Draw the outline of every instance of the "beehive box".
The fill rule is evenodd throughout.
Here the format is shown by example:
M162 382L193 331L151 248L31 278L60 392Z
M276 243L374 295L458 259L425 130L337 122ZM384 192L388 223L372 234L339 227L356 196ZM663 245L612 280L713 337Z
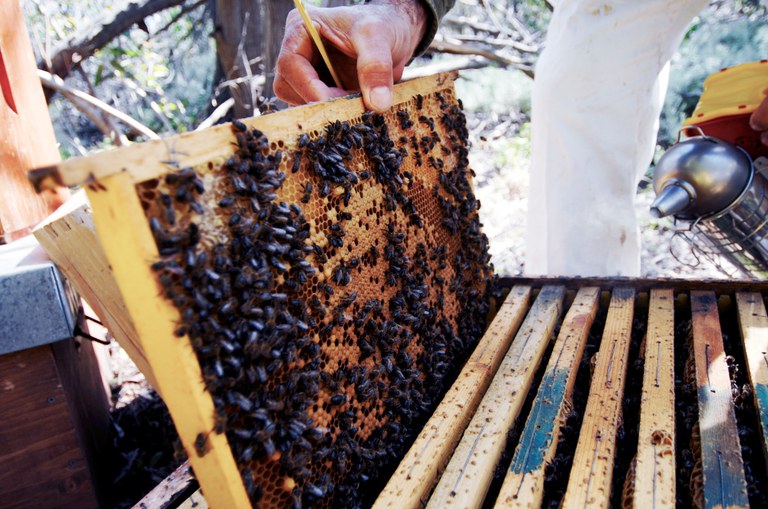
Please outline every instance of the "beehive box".
M103 248L138 334L138 342L171 413L206 498L215 507L353 506L367 503L386 480L483 332L487 318L490 269L486 238L480 230L467 159L467 128L449 75L439 75L396 86L394 110L385 115L365 113L359 97L312 105L65 163L38 174L38 181L51 177L67 184L85 182Z
M581 279L517 279L502 281L512 287L506 301L459 376L374 505L376 509L414 507L762 507L768 495L766 464L768 412L766 351L768 347L765 283L696 281ZM507 350L500 338L514 336ZM462 380L474 378L476 382L460 387Z

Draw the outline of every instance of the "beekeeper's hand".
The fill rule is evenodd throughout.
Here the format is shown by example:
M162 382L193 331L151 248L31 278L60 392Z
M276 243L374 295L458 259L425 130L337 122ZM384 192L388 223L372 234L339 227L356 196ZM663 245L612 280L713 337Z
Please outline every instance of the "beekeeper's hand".
M343 96L353 91L361 91L366 107L378 112L386 111L393 102L393 83L401 78L404 69L424 35L427 15L419 0L374 0L366 5L334 8L306 8L324 42L334 68L341 80L343 88L336 88L328 76L324 83L317 70L324 67L322 59L303 23L300 14L295 10L290 12L286 22L285 34L276 64L274 90L277 97L293 105Z
M768 94L764 99L758 107L752 114L750 118L750 126L755 130L761 132L761 142L768 147Z

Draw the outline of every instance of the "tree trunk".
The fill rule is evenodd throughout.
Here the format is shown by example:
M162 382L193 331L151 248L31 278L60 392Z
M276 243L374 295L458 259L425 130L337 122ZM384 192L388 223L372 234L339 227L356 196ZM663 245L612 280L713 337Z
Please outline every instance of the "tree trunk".
M283 37L286 18L289 12L294 6L292 0L214 0L214 34L217 44L218 58L235 101L234 116L238 118L254 115L259 94L269 98L274 95L273 89L274 69ZM352 0L326 0L324 5L331 7L351 4Z
M280 51L281 43L283 38L286 19L288 14L293 7L293 0L268 0L264 2L265 15L264 18L265 22L264 33L264 56L265 82L263 93L264 97L272 97L274 94L273 90L274 72L275 64Z
M262 2L258 0L214 0L214 37L216 41L218 58L224 72L225 79L235 101L233 113L236 118L248 117L254 114L258 93L263 86L260 79L262 75L261 67L262 43L264 32Z

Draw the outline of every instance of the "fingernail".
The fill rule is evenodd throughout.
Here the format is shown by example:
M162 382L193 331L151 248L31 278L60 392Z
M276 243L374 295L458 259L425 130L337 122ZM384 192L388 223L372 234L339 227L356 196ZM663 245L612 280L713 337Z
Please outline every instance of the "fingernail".
M383 86L373 88L370 92L369 99L372 107L377 110L382 111L389 109L392 103L393 99L391 90L387 87Z

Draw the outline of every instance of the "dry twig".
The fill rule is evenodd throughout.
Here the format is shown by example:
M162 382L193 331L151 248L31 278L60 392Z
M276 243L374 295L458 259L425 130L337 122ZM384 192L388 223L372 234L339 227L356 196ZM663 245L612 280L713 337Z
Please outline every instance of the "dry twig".
M63 80L59 77L42 70L38 70L38 76L44 86L61 92L65 92L81 101L110 115L124 123L149 139L156 140L160 139L159 135L147 127L136 120L99 99L79 90L74 89L66 85ZM78 103L73 103L76 107Z

